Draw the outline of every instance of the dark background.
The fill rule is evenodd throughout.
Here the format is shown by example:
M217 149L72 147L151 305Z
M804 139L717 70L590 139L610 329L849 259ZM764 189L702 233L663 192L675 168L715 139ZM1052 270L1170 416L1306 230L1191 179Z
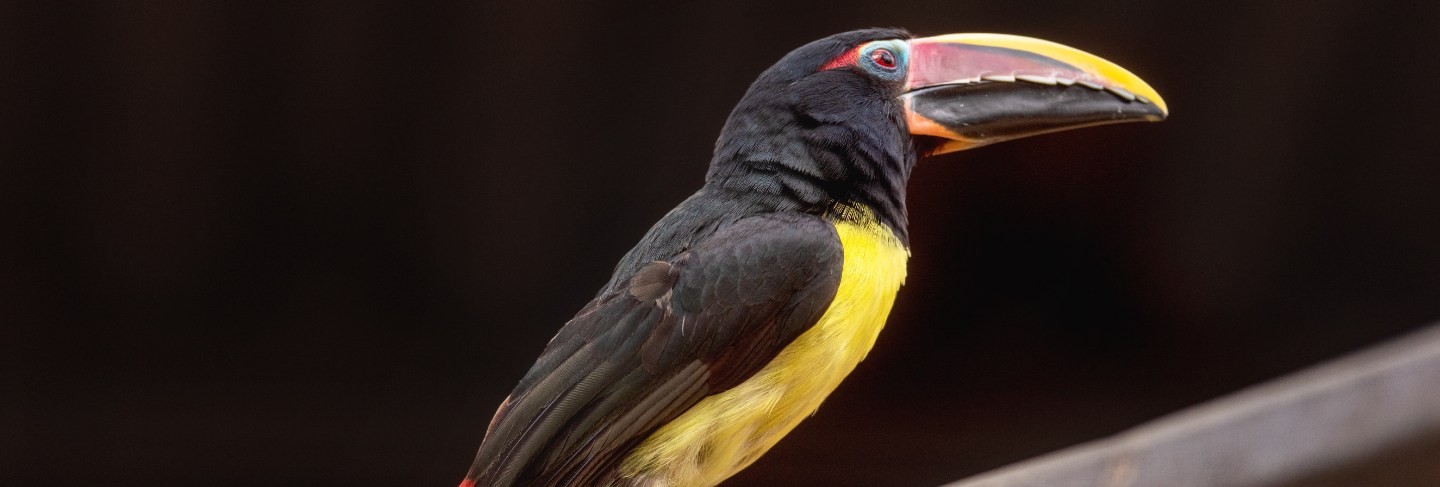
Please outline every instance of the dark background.
M1440 8L1421 2L928 1L798 3L766 0L706 4L570 2L463 3L155 2L0 4L0 212L6 233L0 252L0 485L454 485L468 466L490 415L558 327L606 281L613 264L657 218L699 186L719 126L754 76L792 48L831 33L868 26L904 26L921 35L993 31L1044 37L1092 51L1135 71L1163 93L1174 114L1166 123L1102 127L1007 143L921 163L910 186L913 255L909 280L875 352L821 410L732 485L931 486L1097 437L1405 332L1440 316L1440 157L1436 156Z

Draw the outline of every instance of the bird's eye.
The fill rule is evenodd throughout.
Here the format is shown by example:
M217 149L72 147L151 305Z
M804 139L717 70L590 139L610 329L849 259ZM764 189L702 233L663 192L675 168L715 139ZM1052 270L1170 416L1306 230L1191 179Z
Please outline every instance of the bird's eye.
M895 56L890 50L882 48L871 51L870 56L871 60L877 65L888 70L892 70L896 68L897 64Z
M868 75L893 84L902 82L906 76L906 70L908 47L903 40L883 40L869 43L856 48L853 52L851 64L862 68Z

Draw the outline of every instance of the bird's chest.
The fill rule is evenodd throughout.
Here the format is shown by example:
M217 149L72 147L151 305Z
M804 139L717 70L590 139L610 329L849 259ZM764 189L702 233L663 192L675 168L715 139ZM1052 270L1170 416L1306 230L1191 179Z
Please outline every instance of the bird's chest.
M898 290L905 278L909 252L885 227L875 223L858 223L839 221L834 223L845 253L841 279L834 300L814 327L802 334L775 359L771 367L794 367L794 373L789 382L801 390L812 385L823 389L822 397L830 392L865 356L872 347L887 318ZM836 376L806 373L812 367L819 367L840 374Z
M872 348L892 306L896 293L906 277L905 268L909 253L887 227L873 222L833 221L845 255L837 295L817 323L794 340L756 374L735 387L704 399L640 445L627 463L664 467L636 474L634 485L680 486L703 486L716 484L757 460L803 419L811 415Z

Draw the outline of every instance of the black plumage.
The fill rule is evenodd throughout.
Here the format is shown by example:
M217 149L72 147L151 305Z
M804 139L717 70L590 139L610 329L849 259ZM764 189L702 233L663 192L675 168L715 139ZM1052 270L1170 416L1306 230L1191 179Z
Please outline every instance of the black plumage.
M894 98L901 88L846 69L816 73L824 63L859 44L876 39L909 38L907 31L873 28L836 35L796 49L759 77L732 113L721 134L703 187L660 220L618 264L613 277L594 299L563 327L495 415L469 475L476 485L592 485L614 481L616 464L644 437L710 393L726 390L753 374L820 318L835 295L844 258L834 227L820 218L855 203L872 209L877 217L905 238L904 185L916 157Z
M608 283L558 334L496 413L463 487L529 485L714 485L753 461L823 401L872 346L905 275L908 241L905 187L919 154L931 155L1056 130L1108 123L1162 119L1168 114L1157 92L1124 69L1082 51L1037 39L991 34L960 34L918 39L899 29L869 29L834 35L794 50L758 77L723 126L703 187L662 218L620 261Z
M590 485L611 472L624 453L650 431L673 418L706 395L734 386L770 360L778 350L816 321L834 296L842 262L841 248L831 226L811 215L783 213L745 218L727 226L670 259L647 264L638 273L641 282L600 296L565 325L497 414L475 464L478 485Z

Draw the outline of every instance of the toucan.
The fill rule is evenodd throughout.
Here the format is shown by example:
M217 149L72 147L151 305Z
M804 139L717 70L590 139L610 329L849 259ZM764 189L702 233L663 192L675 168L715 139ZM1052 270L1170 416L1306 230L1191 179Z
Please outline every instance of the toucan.
M473 464L460 486L569 486L690 487L715 485L750 465L816 409L872 348L905 278L909 248L905 189L917 159L1031 135L1099 124L1164 120L1169 110L1154 89L1127 70L1086 52L1048 41L1002 34L952 34L917 39L902 29L878 28L840 33L799 47L762 73L743 96L722 128L702 187L659 220L623 258L599 293L562 327L492 417Z

